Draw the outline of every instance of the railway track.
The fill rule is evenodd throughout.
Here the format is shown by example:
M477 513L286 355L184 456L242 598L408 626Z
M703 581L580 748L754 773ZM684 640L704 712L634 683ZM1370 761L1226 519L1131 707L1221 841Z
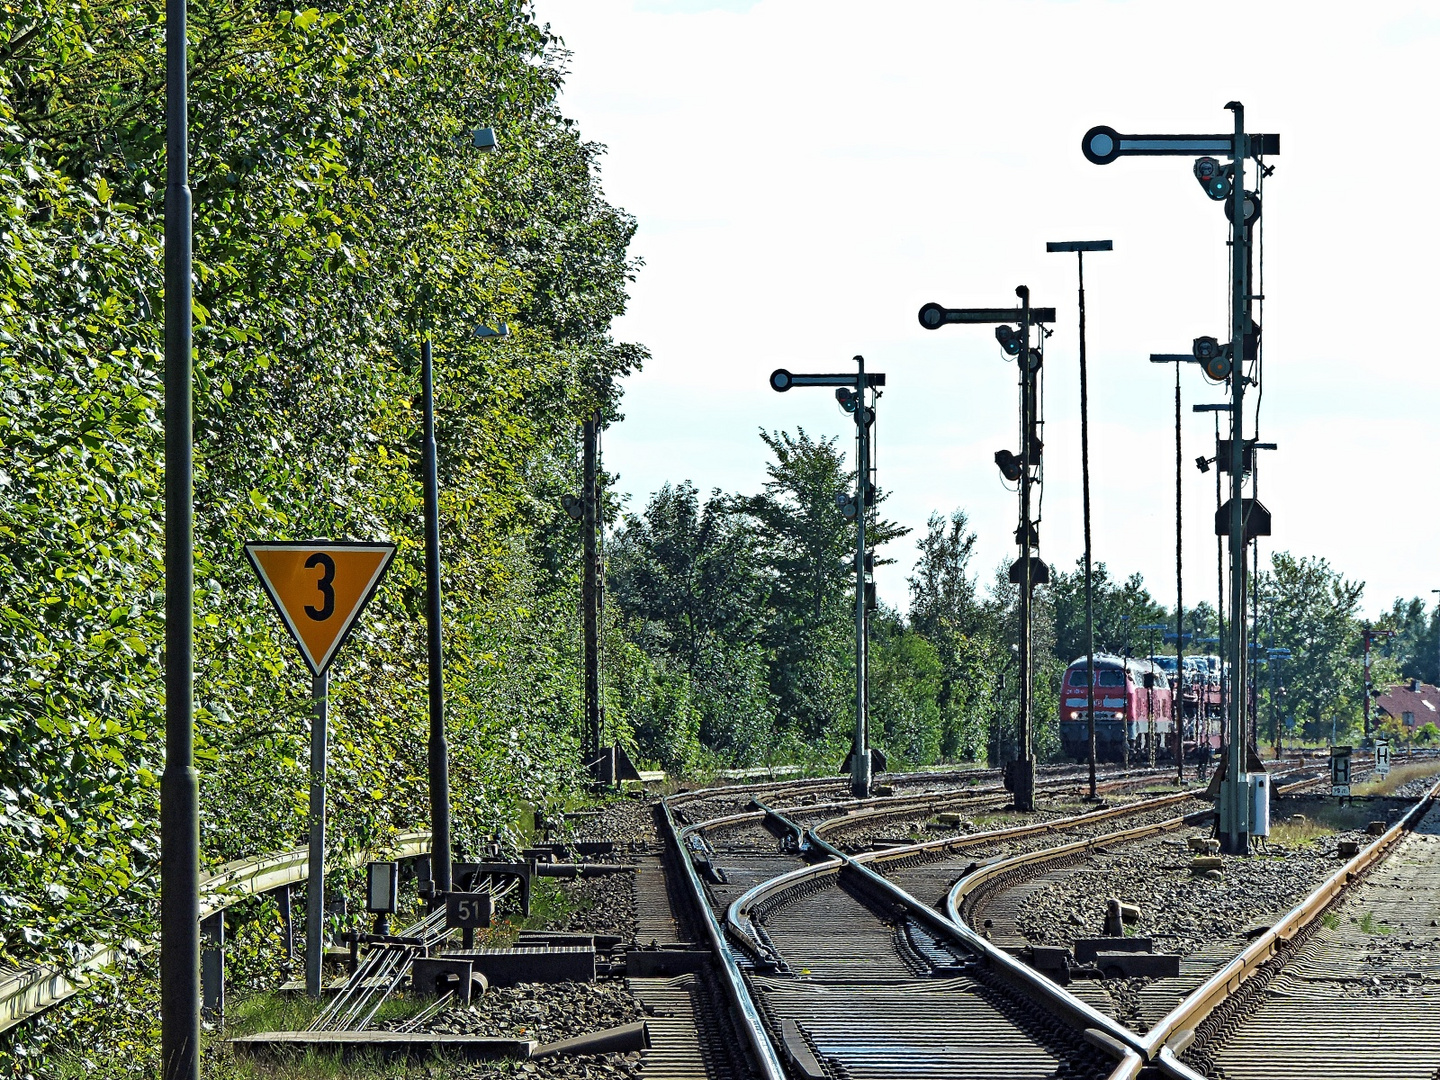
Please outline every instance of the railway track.
M1104 1076L1118 1053L1110 1021L899 889L865 864L886 851L849 855L825 836L861 832L889 818L928 817L946 806L970 811L1003 801L999 787L980 783L946 790L902 794L902 784L885 800L820 802L815 789L775 784L762 791L696 793L667 800L665 809L690 882L724 973L725 987L759 1074L775 1080L782 1076L880 1078L926 1073L1003 1077ZM1010 833L1029 835L1082 826L1068 819L919 844L967 846ZM1077 797L1081 774L1045 778L1041 795ZM1167 770L1106 778L1111 791L1168 778ZM1110 808L1080 818L1106 817L1123 811ZM714 816L699 818L697 805Z
M1003 797L987 776L905 778L888 797L861 804L844 796L842 781L784 782L671 796L662 807L694 914L716 956L716 986L726 1001L734 1044L745 1048L744 1070L767 1080L898 1077L929 1073L981 1077L1103 1077L1126 1080L1141 1076L1391 1076L1387 1071L1332 1071L1296 1050L1297 1072L1234 1064L1253 1061L1256 1044L1274 1043L1293 1017L1279 988L1252 1028L1231 1018L1216 979L1238 987L1274 952L1260 958L1236 978L1232 942L1192 964L1180 982L1156 989L1145 1034L1119 1022L1100 996L1057 986L963 922L953 907L948 917L935 910L960 879L1002 856L1086 849L1170 833L1202 805L1191 790L1137 797L1122 805L908 844L863 839L892 820L932 817L944 808L981 809ZM1433 895L1405 920L1406 902L1375 908L1371 918L1398 933L1382 972L1358 972L1354 949L1358 924L1326 928L1356 992L1374 996L1379 1016L1404 985L1429 987L1410 1010L1429 1017L1423 1035L1440 1043L1440 895ZM1440 894L1440 849L1421 846L1406 873ZM1048 778L1041 791L1057 804L1078 787L1079 775ZM1324 782L1318 762L1292 769L1289 790ZM1124 799L1124 789L1159 777L1106 777L1112 800ZM1415 834L1440 846L1439 810ZM1320 957L1310 968L1335 974L1334 961ZM1436 1062L1425 1071L1392 1074L1437 1079ZM1364 978L1380 978L1383 992L1365 990ZM1251 997L1270 986L1265 980L1248 983ZM1195 1003L1203 997L1209 1006L1197 1020ZM1374 888L1396 888L1388 877Z

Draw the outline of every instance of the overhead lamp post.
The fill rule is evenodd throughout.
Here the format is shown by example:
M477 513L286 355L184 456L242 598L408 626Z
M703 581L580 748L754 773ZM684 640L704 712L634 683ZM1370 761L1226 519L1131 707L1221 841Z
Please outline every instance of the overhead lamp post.
M432 341L428 329L421 342L422 422L422 471L424 498L427 652L427 692L429 719L427 766L431 816L431 877L438 894L451 890L451 813L448 774L448 745L445 728L441 575L438 494L438 458L435 434ZM498 144L493 129L485 126L473 132L472 145L481 152L493 152ZM480 339L506 337L509 329L502 323L498 330L483 326L475 331Z
M1019 484L1020 522L1014 535L1022 557L1010 569L1010 581L1020 586L1019 613L1019 696L1018 723L1019 760L1005 764L1005 785L1013 794L1016 808L1026 812L1034 810L1035 761L1032 746L1031 721L1032 693L1032 623L1034 586L1049 581L1048 566L1032 552L1039 547L1038 523L1031 516L1032 486L1040 469L1042 448L1039 432L1037 381L1043 358L1041 349L1031 346L1032 327L1039 326L1044 335L1044 324L1055 322L1055 308L1032 308L1029 287L1021 285L1014 290L1022 305L1013 309L979 308L947 308L932 302L919 309L919 323L929 331L948 324L996 324L995 336L1005 352L1019 360L1021 452L998 451L994 457L1005 478ZM1018 330L1009 323L1019 323Z
M1181 418L1182 411L1180 363L1196 361L1192 354L1151 354L1149 358L1152 363L1175 363L1174 399L1175 403L1175 499L1176 587L1177 591L1176 620L1177 671L1181 693L1181 715L1175 731L1175 749L1177 768L1177 782L1183 782L1184 647L1183 618L1183 573L1182 463L1183 459Z
M187 0L166 0L166 185L164 239L165 617L165 765L161 780L161 1080L198 1080L200 1072L199 883L198 777L193 759L193 464L191 343L192 209L188 175L188 107Z
M1083 512L1088 706L1087 717L1089 788L1089 799L1097 799L1094 646L1093 619L1093 590L1090 482L1088 448L1088 388L1084 281L1083 276L1083 254L1087 252L1113 251L1113 242L1109 240L1095 241L1047 242L1047 253L1075 252L1077 256L1079 324L1079 362L1081 429L1082 499Z
M856 799L869 798L872 779L872 762L868 739L867 690L867 625L870 590L867 586L866 515L876 501L875 485L872 478L870 430L876 419L876 405L886 378L883 373L866 373L863 355L853 357L858 369L855 374L795 373L779 368L770 375L771 389L783 393L796 386L831 387L843 411L853 415L856 428L856 490L852 497L841 493L837 500L842 513L856 521L855 573L856 577L855 626L856 686L855 697L855 730L848 761L852 793ZM884 767L884 756L876 754L880 767Z

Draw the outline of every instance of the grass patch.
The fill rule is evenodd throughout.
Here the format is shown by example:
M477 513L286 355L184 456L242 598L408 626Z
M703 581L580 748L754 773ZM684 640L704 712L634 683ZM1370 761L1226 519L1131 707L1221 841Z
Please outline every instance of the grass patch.
M1287 820L1283 822L1272 822L1270 834L1267 843L1293 847L1304 846L1324 837L1334 835L1338 830L1331 825L1306 817L1299 821Z
M1321 919L1321 923L1322 927L1328 930L1335 930L1339 925L1339 917L1333 912L1326 912Z
M1439 771L1434 761L1395 765L1386 778L1368 780L1354 787L1354 794L1377 795L1389 795L1411 781L1435 776Z
M1359 924L1361 931L1369 935L1388 935L1391 931L1391 927L1376 919L1373 912L1367 911L1360 917Z

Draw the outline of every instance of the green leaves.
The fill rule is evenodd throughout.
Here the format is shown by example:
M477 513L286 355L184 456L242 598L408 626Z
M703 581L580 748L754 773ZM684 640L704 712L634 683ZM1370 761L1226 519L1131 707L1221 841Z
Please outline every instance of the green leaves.
M334 843L343 848L425 820L425 684L417 394L418 339L426 326L436 349L451 735L461 836L514 835L520 799L558 801L569 783L578 690L570 579L535 536L537 496L565 473L578 414L596 406L615 412L615 379L644 360L643 349L612 342L608 324L624 308L631 220L604 200L593 169L599 152L562 123L555 103L561 73L521 0L384 0L283 12L234 0L192 4L191 135L194 206L195 677L204 859L209 863L294 846L305 834L308 682L239 551L247 538L314 535L395 539L400 559L334 671L331 797ZM0 897L24 897L0 944L0 963L56 958L95 935L154 929L158 775L163 767L163 227L162 4L81 0L67 7L0 13L11 79L0 92L0 351L0 685L21 689L0 699ZM482 161L453 137L483 121L499 126L506 151ZM477 341L474 325L504 319L515 331L503 344Z

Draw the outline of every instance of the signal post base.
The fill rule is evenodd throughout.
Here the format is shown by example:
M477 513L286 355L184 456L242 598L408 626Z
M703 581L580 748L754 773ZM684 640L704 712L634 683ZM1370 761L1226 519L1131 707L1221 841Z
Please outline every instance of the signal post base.
M1024 812L1033 812L1035 808L1035 778L1036 764L1034 758L1024 758L1006 763L1004 773L1004 787L1012 792L1014 804L1017 810Z

